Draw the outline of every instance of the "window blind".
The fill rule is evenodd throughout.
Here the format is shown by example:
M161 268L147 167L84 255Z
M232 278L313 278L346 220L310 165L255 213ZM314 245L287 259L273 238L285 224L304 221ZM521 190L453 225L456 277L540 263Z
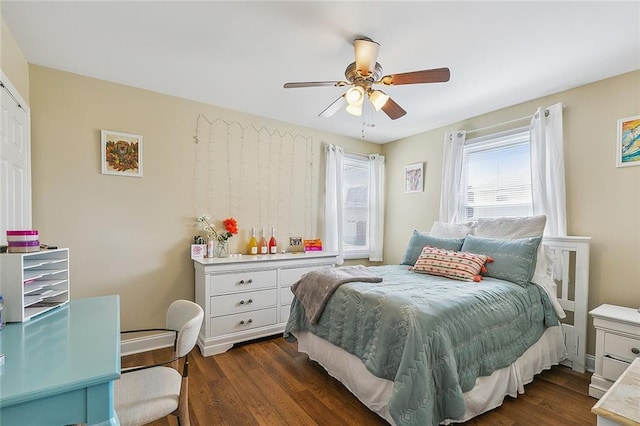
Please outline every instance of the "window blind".
M530 162L530 149L529 134L528 130L504 136L486 137L479 141L470 140L463 150L463 161L460 191L461 191L460 217L463 221L476 220L481 217L494 217L525 216L533 214Z

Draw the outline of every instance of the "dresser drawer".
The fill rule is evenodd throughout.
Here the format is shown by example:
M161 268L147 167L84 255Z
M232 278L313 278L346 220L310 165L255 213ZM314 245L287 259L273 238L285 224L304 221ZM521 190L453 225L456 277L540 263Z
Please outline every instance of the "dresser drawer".
M640 351L640 340L607 332L605 334L604 341L605 355L611 355L612 357L622 359L631 362L637 357Z
M276 306L276 289L271 289L267 290L261 290L216 296L210 297L210 315L215 317L242 312L267 308Z
M623 372L629 367L630 363L611 358L605 356L604 358L603 356L602 376L607 379L612 381L616 381Z
M283 305L290 305L293 299L294 295L290 287L285 287L280 289L280 304Z
M281 306L280 309L280 322L283 323L288 321L290 314L290 305L285 305L287 306Z
M212 275L210 278L210 294L217 295L266 288L276 288L276 270L270 271L250 271L228 274Z
M277 308L273 308L234 314L220 317L209 318L212 336L217 336L239 332L256 328L276 324Z
M329 267L307 267L303 268L298 268L284 269L280 271L279 282L280 287L289 287L300 279L302 275L315 270L320 270Z

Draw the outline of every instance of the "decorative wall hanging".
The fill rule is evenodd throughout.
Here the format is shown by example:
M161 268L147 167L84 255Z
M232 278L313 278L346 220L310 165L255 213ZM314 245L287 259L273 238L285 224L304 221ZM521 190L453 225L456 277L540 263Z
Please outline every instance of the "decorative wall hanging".
M217 217L235 217L241 225L238 238L231 242L230 253L244 252L253 226L260 232L263 226L267 231L274 227L284 250L289 236L314 237L318 235L319 215L322 203L320 189L323 185L320 169L321 143L310 136L219 118L210 119L200 113L196 119L194 171L194 215L209 212Z
M640 165L640 115L629 117L617 120L617 142L616 161L617 167L622 167Z
M123 176L142 177L142 136L138 135L106 130L101 130L101 154L102 174Z
M405 185L405 193L416 192L423 192L424 163L413 163L405 166L405 175L404 179Z

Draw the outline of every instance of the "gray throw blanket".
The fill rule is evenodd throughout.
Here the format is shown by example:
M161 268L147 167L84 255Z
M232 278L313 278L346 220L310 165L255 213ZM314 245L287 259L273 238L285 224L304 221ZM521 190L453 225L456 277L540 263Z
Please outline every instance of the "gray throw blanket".
M360 265L356 265L311 271L302 276L301 279L292 285L292 291L304 306L306 315L311 324L316 324L320 317L328 300L340 285L351 282L365 282L378 283L382 281L382 278L377 276L364 266Z

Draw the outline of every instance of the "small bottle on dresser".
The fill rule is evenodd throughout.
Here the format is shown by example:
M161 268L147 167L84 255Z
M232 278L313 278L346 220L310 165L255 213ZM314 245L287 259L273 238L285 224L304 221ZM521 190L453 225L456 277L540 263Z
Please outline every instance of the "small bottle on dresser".
M265 231L264 227L262 227L262 231L261 238L259 244L259 250L260 254L268 254L268 245L267 240L265 235Z
M273 226L271 229L271 237L268 244L270 254L276 254L277 252L277 242L275 236L275 229Z

